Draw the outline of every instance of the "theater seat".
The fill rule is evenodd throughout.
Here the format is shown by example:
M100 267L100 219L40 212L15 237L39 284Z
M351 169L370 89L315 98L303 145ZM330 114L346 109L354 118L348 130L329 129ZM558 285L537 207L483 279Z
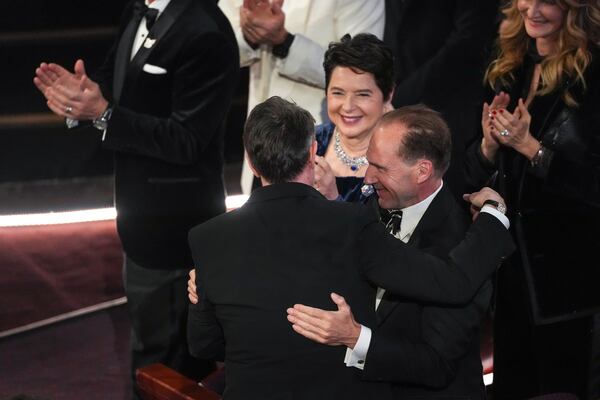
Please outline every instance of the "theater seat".
M200 385L196 382L182 375L176 371L162 364L153 364L138 369L136 372L136 379L141 395L144 400L217 400L222 399L220 395L214 391ZM216 379L223 373L219 371L210 379Z

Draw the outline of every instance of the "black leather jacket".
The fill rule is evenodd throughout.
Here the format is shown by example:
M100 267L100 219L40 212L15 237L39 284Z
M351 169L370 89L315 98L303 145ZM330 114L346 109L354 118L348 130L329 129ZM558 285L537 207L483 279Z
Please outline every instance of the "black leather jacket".
M570 86L579 104L576 108L570 107L562 100L559 91L535 98L528 108L532 118L530 132L547 148L541 161L535 167L522 155L510 148L500 148L495 165L484 159L479 150L481 139L476 140L468 149L465 161L466 180L475 191L486 184L496 188L506 200L519 253L512 261L523 265L530 294L533 316L536 323L544 323L566 318L572 318L600 310L600 291L596 289L600 278L600 265L586 260L597 258L597 251L600 247L600 53L596 49L592 63L585 71L586 89L579 83ZM511 111L519 98L526 98L533 73L534 61L528 56L523 65L515 74L515 83L509 88L503 89L511 95Z

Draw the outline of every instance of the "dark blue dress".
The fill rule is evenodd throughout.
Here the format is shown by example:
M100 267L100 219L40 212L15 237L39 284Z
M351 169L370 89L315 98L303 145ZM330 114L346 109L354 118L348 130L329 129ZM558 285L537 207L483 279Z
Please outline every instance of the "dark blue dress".
M363 185L363 178L354 176L340 177L336 177L336 184L339 195L336 201L357 202L365 202L367 198L361 194L361 188ZM316 140L318 145L317 150L317 156L324 156L335 129L335 126L330 122L318 125L315 128Z

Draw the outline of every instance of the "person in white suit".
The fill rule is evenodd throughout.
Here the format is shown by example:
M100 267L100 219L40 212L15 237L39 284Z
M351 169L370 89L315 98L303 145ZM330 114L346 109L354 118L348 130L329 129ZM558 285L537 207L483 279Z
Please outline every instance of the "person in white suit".
M250 66L248 111L252 110L256 104L276 95L296 103L309 111L318 123L328 120L325 103L325 76L323 66L323 57L329 43L340 39L346 33L353 35L363 32L369 32L382 39L384 26L384 0L287 0L270 0L219 0L219 6L232 24L239 45L241 67ZM241 180L242 191L247 194L251 191L253 175L245 162Z

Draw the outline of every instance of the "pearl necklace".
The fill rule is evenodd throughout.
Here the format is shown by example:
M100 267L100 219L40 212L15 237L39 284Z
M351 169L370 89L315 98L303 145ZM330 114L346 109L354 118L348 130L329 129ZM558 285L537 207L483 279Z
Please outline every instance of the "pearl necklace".
M334 150L336 155L341 162L347 166L353 171L357 171L360 167L364 165L368 165L368 162L366 156L355 157L351 157L346 154L341 145L340 140L340 134L336 127L334 134L335 134L334 141Z

